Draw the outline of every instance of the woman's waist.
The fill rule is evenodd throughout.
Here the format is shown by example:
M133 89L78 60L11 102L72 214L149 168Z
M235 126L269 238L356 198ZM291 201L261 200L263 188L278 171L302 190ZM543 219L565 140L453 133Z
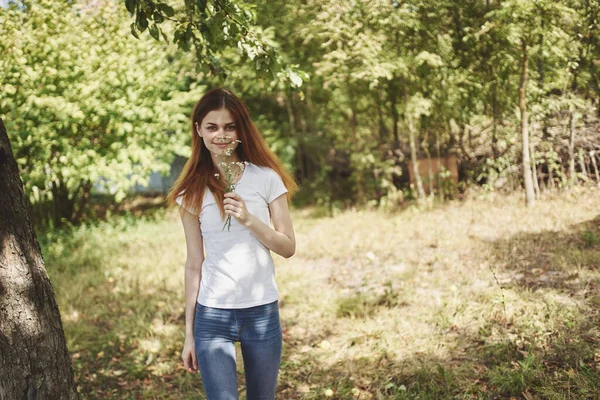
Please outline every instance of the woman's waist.
M205 258L215 264L220 262L224 262L228 264L242 262L253 262L255 259L259 264L263 264L272 260L270 251L261 243L258 241L232 242L234 243L222 242L206 242L204 247L206 253Z
M208 275L213 275L217 274L238 279L242 277L269 274L274 271L274 263L270 253L263 257L259 257L255 254L237 255L234 257L211 257L208 253L205 257L202 268L203 276Z

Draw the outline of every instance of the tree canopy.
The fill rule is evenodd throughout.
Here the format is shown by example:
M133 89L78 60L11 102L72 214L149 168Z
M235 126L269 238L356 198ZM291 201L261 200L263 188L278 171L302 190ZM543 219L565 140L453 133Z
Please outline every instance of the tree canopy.
M104 180L119 200L135 182L143 183L151 170L167 173L174 156L190 154L188 118L192 105L207 87L227 86L243 98L270 145L295 173L303 188L297 204L351 205L360 203L394 209L407 197L424 197L427 191L450 197L470 182L490 190L513 189L522 186L529 166L536 193L545 187L563 187L595 179L600 142L597 129L600 112L600 4L589 0L531 1L496 0L442 1L421 0L336 2L328 0L289 1L285 2L110 0L79 1L29 0L16 2L0 12L2 22L0 115L5 119L31 202L57 201L64 207L61 217L77 218L91 186ZM438 160L451 154L458 156L460 179L458 189L443 170L433 186L431 173L409 182L408 165L414 170L419 159Z

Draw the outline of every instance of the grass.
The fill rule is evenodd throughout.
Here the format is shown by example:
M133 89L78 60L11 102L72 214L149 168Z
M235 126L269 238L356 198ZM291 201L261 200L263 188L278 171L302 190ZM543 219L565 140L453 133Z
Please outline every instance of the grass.
M506 398L545 399L600 399L600 193L595 188L548 196L531 209L524 207L520 196L472 195L469 199L420 210L414 207L394 214L355 209L326 218L316 209L294 210L293 215L297 237L297 254L289 260L275 256L280 297L284 347L277 399L487 399ZM82 399L203 399L201 379L183 371L179 357L183 341L183 270L185 251L183 231L175 210L150 218L114 217L105 223L41 236L47 268L55 289ZM237 363L241 397L245 399L242 362Z

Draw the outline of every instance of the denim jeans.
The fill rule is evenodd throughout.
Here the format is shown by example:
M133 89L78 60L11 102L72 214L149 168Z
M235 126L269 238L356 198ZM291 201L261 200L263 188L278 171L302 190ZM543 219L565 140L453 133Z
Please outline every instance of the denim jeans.
M240 342L244 366L248 400L274 400L282 349L282 334L279 316L278 301L267 304L243 309L225 309L209 307L197 304L194 325L194 335L195 349L207 400L238 400L236 372L236 363L234 342Z

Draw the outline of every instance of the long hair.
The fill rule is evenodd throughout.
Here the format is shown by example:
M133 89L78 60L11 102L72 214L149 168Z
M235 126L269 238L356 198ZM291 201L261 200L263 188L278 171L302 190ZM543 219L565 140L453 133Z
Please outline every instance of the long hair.
M186 209L199 216L202 208L203 199L206 188L211 191L219 207L222 219L224 216L224 198L226 183L214 176L218 171L212 160L209 150L204 144L202 139L197 133L195 127L196 122L200 127L202 121L208 113L214 110L225 109L229 110L234 120L238 137L241 142L235 150L240 160L250 162L258 166L269 167L278 173L288 191L288 201L297 192L298 186L292 175L286 171L278 157L270 150L261 133L254 124L245 105L231 92L222 88L217 88L209 91L198 101L194 108L191 116L192 146L192 153L167 196L167 201L170 207L174 204L177 197L184 194L183 204Z

